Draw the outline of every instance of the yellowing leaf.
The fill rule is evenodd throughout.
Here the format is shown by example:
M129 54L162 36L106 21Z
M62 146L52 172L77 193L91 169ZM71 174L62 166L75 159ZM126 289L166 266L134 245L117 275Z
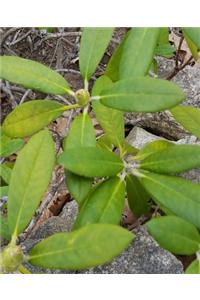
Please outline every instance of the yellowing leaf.
M30 221L43 196L46 191L51 178L55 162L55 145L49 132L45 130L46 131L41 131L33 136L20 152L18 156L12 172L9 188L8 199L8 220L10 231L15 237L24 230Z
M24 87L32 89L37 90L44 93L55 94L53 95L70 93L71 91L67 82L62 76L55 71L38 62L14 56L0 56L0 78L10 81L14 83L23 85Z

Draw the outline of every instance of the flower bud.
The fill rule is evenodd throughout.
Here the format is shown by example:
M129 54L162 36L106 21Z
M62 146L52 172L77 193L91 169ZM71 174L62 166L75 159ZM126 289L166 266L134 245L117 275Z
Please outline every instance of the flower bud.
M76 97L78 101L77 101L79 105L83 106L87 105L90 99L90 95L88 91L84 89L81 89L76 92Z

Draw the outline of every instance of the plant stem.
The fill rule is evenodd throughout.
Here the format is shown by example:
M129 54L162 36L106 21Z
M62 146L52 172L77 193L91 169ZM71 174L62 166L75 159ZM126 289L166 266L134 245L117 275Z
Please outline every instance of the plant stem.
M31 272L21 264L18 269L22 274L31 274Z
M78 104L74 104L72 105L67 105L63 107L63 109L64 111L76 108L80 108L80 105Z

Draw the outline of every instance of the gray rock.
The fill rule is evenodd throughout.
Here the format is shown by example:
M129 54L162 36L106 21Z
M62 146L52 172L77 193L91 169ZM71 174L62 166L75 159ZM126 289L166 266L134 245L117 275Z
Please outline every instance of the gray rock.
M151 142L158 140L165 139L163 138L150 133L142 128L135 126L130 132L126 138L126 141L131 145L139 149L143 148L145 145Z
M177 258L167 251L161 248L153 239L147 232L144 227L140 227L135 231L136 235L135 241L133 241L126 251L124 251L121 255L117 257L111 262L102 266L95 267L85 271L79 273L86 274L178 274L183 273L183 267L181 262L177 260Z

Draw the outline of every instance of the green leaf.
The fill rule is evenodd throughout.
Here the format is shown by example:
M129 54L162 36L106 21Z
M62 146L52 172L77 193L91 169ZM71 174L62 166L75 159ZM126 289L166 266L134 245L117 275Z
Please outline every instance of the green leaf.
M146 170L152 171L158 173L169 174L173 174L183 172L200 166L200 145L174 145L153 153L143 159L140 163L140 167Z
M138 153L138 149L129 144L126 140L124 140L123 147L123 151L127 154L131 154L136 155Z
M171 146L174 146L175 144L166 140L157 140L152 142L151 142L147 144L140 150L138 152L135 158L136 159L143 159L147 157L153 153L163 150Z
M197 259L193 261L188 267L185 272L187 274L200 274L200 260L198 259Z
M189 48L191 53L192 53L193 58L197 61L198 59L198 49L195 44L190 38L187 33L183 30L183 34L187 44Z
M71 125L69 132L67 136L64 140L64 150L66 149L82 147L95 147L96 145L95 131L91 120L87 113L84 113L77 116L76 116Z
M64 150L72 148L89 147L95 147L96 145L95 131L91 120L87 113L83 113L75 118L72 123L68 135L64 141ZM80 176L72 173L73 172L65 171L66 179L66 183L69 191L78 203L80 206L90 190L92 186L93 179Z
M178 217L174 216L167 216L155 218L146 223L145 225L150 233L155 239L159 244L163 248L173 253L181 255L191 255L197 252L199 248L200 244L200 236L197 229L190 223Z
M16 153L23 147L24 143L25 142L21 139L11 139L7 136L5 134L1 129L0 136L0 141L1 145L0 150L0 157L7 157L14 153Z
M8 191L9 187L7 186L0 186L0 196L1 198L6 196L7 198L8 194Z
M149 193L153 196L153 198L175 214L179 216L188 221L200 229L200 185L194 183L179 177L162 175L148 172L140 169L141 176L141 182Z
M200 28L189 27L187 28L183 28L184 33L186 33L192 41L197 47L200 51Z
M130 174L129 173L126 177L126 183L128 200L129 206L133 213L138 217L145 213L149 211L149 206L148 201L150 200L150 196L146 191L138 179L134 176Z
M126 230L116 225L106 224L91 224L70 233L58 233L38 243L31 251L29 257L29 263L38 266L54 269L70 269L75 270L84 269L106 263L119 254L126 248L133 239L134 235Z
M162 111L168 108L175 106L181 102L185 99L185 95L181 88L180 88L175 84L171 82L165 80L148 78L149 77L140 77L131 79L121 80L115 83L109 88L102 91L100 97L101 103L109 107L125 111L142 112L151 112Z
M151 64L153 58L156 45L160 30L159 28L132 28L129 33L127 38L124 44L120 62L119 71L119 75L120 79L125 79L131 77L138 76L142 76L147 74Z
M13 169L11 169L7 166L5 165L7 164L0 164L0 175L5 182L9 184L11 176L12 170Z
M118 110L113 109L105 106L101 104L99 100L95 100L92 102L92 106L97 120L113 144L116 146L120 145L123 142L124 138L124 124L123 113ZM112 85L112 81L106 76L101 76L101 77L97 79L93 88L92 95L93 96L100 94L103 89L108 87Z
M68 171L65 171L66 183L68 189L71 195L72 195L79 205L80 207L91 189L92 185L93 179L80 176Z
M155 49L155 55L162 56L168 58L170 58L174 56L176 51L176 48L168 43L165 44L157 45Z
M99 147L105 149L106 149L112 152L113 148L112 142L110 141L109 136L106 135L108 134L103 134L105 135L100 136L100 138L98 138L97 143L97 147Z
M63 94L70 93L71 91L67 82L62 76L55 71L38 62L14 56L0 56L0 63L1 67L0 72L0 78L10 81L14 83L23 85L24 87L32 89L37 90L44 93L57 95L58 94Z
M55 148L53 140L49 132L45 130L34 135L24 147L19 154L13 169L9 187L8 202L8 220L11 233L16 236L25 229L39 204L47 188L50 181L55 163Z
M158 45L165 44L167 44L169 41L169 31L168 27L162 27L161 26L159 35L158 40Z
M96 223L119 224L122 214L125 202L125 183L121 179L117 177L113 177L99 184L97 188L93 191L85 201L82 206L73 228L77 229L85 225L92 223Z
M58 162L64 166L68 170L76 174L87 177L96 177L113 176L122 171L123 167L123 163L121 159L113 153L107 150L98 148L88 147L84 147L77 149L68 149L63 152L60 156Z
M106 67L105 74L107 76L114 82L119 80L119 67L122 54L124 45L126 41L130 31L126 33L126 34L123 38L121 42L116 49L112 55Z
M6 134L11 137L25 137L33 134L40 130L46 126L52 121L59 117L62 114L66 107L59 103L54 101L48 100L33 100L18 106L8 115L3 124L3 129Z
M0 214L0 237L6 239L6 240L10 240L11 236L9 232L9 229L8 222L7 218Z
M89 27L91 28L84 28L81 38L80 51L79 55L80 69L81 74L84 79L84 80L88 81L92 75L95 71L98 65L101 60L106 49L109 43L113 33L113 28L105 28L101 27L97 28L93 27L93 28Z
M190 106L177 106L170 110L173 116L183 127L196 136L200 139L200 110L194 107Z

